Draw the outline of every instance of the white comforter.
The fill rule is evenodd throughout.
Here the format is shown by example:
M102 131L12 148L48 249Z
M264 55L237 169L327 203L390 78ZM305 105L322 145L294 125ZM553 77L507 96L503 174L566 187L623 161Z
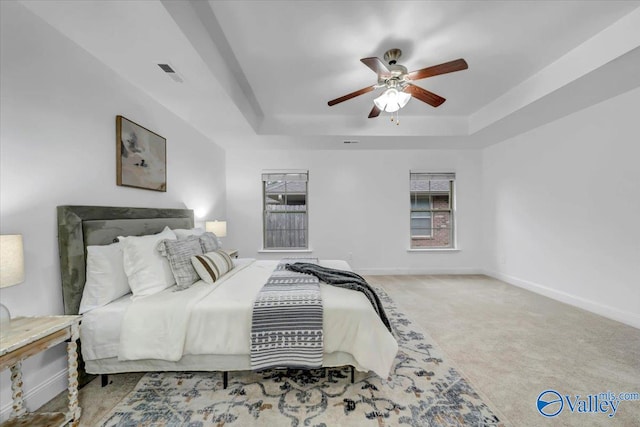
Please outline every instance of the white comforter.
M268 279L278 262L246 260L212 286L200 281L185 291L174 292L170 289L150 296L134 300L128 308L123 319L118 360L156 359L178 361L184 355L216 354L221 355L247 355L250 351L250 333L253 302L257 293ZM373 371L382 377L387 377L398 349L397 343L378 317L365 296L358 292L321 283L321 291L324 307L324 353L343 352L350 353L362 368ZM320 264L331 268L350 269L345 261L321 261Z

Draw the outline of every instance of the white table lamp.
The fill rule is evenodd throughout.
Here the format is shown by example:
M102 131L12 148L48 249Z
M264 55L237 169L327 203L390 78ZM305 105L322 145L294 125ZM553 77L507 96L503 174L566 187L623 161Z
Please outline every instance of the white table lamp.
M0 288L12 286L22 283L24 280L24 260L22 235L0 235ZM9 310L4 305L0 303L0 333L3 334L9 330L11 318Z
M213 232L216 236L221 237L226 237L227 233L227 225L226 221L219 221L205 221L205 227L207 232Z

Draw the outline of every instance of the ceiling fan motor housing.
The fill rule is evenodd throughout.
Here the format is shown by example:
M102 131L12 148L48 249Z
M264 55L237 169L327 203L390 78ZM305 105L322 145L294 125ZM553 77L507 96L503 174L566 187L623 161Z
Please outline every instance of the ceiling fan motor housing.
M396 64L398 59L402 56L402 52L399 48L395 48L387 51L384 55L384 60L390 65L394 65Z
M379 85L383 85L389 88L394 88L398 87L402 88L407 72L407 68L401 65L397 64L397 62L402 55L402 50L395 48L385 52L384 59L389 65L387 67L389 74L386 73L379 75Z

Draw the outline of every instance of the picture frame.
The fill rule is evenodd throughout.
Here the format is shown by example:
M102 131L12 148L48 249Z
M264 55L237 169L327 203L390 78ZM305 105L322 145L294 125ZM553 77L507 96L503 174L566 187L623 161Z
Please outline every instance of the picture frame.
M116 165L117 185L132 187L162 192L166 192L167 182L166 151L166 139L154 132L118 114L116 118Z

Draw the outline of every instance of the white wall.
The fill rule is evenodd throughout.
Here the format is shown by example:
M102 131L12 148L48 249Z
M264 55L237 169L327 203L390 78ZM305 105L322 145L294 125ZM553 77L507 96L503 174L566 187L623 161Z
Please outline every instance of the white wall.
M24 284L1 290L1 300L16 315L62 314L57 244L55 206L63 204L83 204L195 208L203 218L228 218L227 247L238 247L244 257L276 258L282 254L260 254L262 233L260 172L264 169L309 169L310 244L315 257L348 259L357 270L366 273L464 273L485 270L496 277L640 327L640 166L639 130L640 93L638 89L481 151L438 150L410 151L254 151L232 150L224 154L219 147L114 73L19 4L1 1L0 203L0 233L23 233L25 243L26 277ZM408 174L410 169L457 173L458 252L408 253ZM162 193L115 186L115 115L121 114L168 138L168 192ZM64 349L58 348L27 360L24 367L27 405L36 408L66 387ZM1 376L0 409L4 418L10 405L9 377L5 371Z
M59 314L63 313L57 242L56 206L67 204L152 207L193 208L204 218L225 217L225 167L223 150L110 70L19 4L2 1L1 6L1 27L0 184L1 234L23 233L25 249L26 278L23 284L1 290L1 300L11 311L13 316ZM115 117L119 113L167 138L168 184L166 193L115 186ZM28 408L36 408L66 388L64 349L60 346L24 363L24 382ZM6 371L2 373L0 397L2 416L6 417L11 404L10 378Z
M262 193L261 172L265 169L309 169L309 239L313 257L328 259L345 259L359 272L371 274L426 273L471 273L480 271L480 236L480 152L451 150L409 151L338 150L332 151L259 151L227 150L227 193L228 235L224 245L239 248L241 257L277 258L283 255L257 253L262 247ZM409 244L409 173L411 169L441 172L456 172L458 252L408 252Z
M483 150L484 223L486 251L485 267L490 274L509 282L640 328L640 88L629 92Z

